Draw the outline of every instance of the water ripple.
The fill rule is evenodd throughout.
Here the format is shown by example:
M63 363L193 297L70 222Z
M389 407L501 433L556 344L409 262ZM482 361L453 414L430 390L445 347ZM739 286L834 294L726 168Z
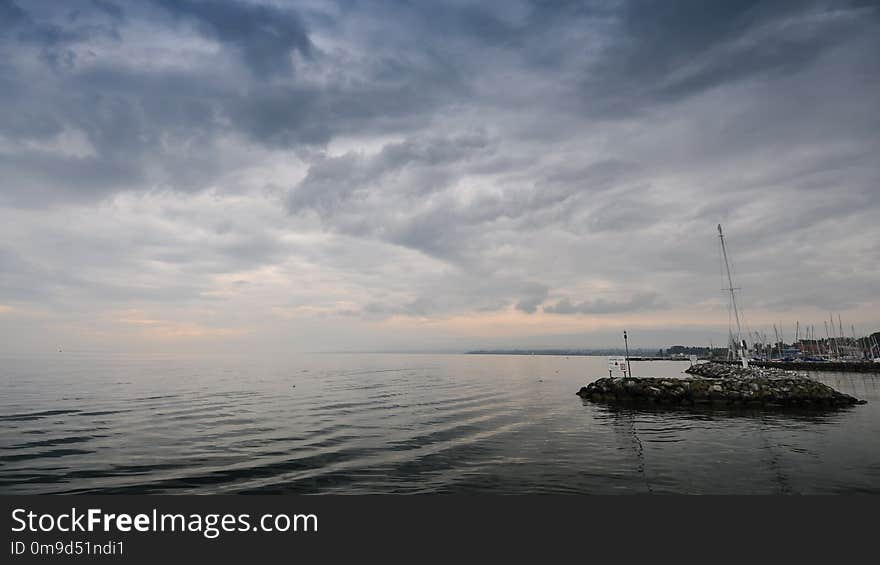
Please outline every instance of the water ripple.
M675 409L670 410L620 409L580 401L573 392L605 371L605 359L504 356L347 355L310 357L262 363L202 360L71 359L39 365L16 359L0 377L5 394L0 397L0 493L550 493L727 492L792 493L880 492L880 393L876 375L814 375L818 380L869 400L869 405L827 414ZM639 364L639 373L676 378L683 364Z

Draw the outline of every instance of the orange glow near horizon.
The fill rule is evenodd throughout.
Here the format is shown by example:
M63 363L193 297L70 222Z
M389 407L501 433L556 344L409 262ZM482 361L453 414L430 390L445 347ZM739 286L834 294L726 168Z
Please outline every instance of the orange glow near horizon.
M121 324L139 328L141 336L149 339L164 340L179 338L236 337L248 334L249 330L242 328L214 327L192 322L185 322L147 317L141 310L127 310L120 313L119 317L115 318L115 322Z

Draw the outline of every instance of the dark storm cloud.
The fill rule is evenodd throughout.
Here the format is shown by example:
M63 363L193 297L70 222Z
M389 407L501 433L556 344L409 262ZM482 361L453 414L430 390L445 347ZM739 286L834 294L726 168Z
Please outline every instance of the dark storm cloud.
M213 157L212 137L237 132L262 145L292 148L325 144L339 135L412 132L429 124L433 115L449 107L475 108L505 102L512 92L477 86L499 72L484 58L493 55L505 66L527 65L543 81L558 73L560 89L548 89L545 100L528 99L532 109L557 104L565 111L583 112L583 105L571 106L569 100L582 99L591 115L618 116L771 70L788 71L800 68L876 18L876 10L843 4L783 3L768 8L751 3L627 2L617 8L600 4L425 4L404 6L375 3L342 5L342 20L290 7L235 1L210 2L155 0L156 11L141 3L91 3L20 5L6 0L2 6L2 25L11 31L2 44L12 56L4 70L2 133L12 140L45 139L71 127L85 132L97 155L76 164L42 155L50 164L42 175L25 168L10 175L25 185L50 184L38 198L51 198L50 190L64 200L106 195L113 185L124 191L148 184L200 189L210 184L223 163L205 166ZM187 35L186 23L221 46L221 54L186 71L130 65L90 53L91 42L104 38L126 48L122 35L134 25L167 26L170 17L182 39ZM346 36L358 58L316 48L311 33L336 34L351 29ZM184 143L202 174L185 173L173 162L181 147ZM586 32L601 38L596 49L582 58L572 57ZM367 22L375 30L376 21L401 23L385 34L357 32L357 22ZM241 53L243 71L227 65L226 51ZM537 52L553 52L538 65L530 65ZM130 182L119 182L117 171L131 170ZM294 55L305 57L302 74L294 65ZM36 47L38 61L31 60L27 46ZM6 201L22 201L26 196L7 194ZM72 168L83 169L85 174L67 175ZM64 60L65 72L51 70ZM529 135L543 126L534 123ZM260 79L274 77L272 85Z
M582 84L586 89L586 102L593 110L614 115L626 114L659 104L667 103L736 81L771 73L790 73L803 68L824 52L846 40L854 30L865 30L875 25L878 12L875 6L846 1L816 2L793 1L765 2L754 0L713 3L696 0L673 2L647 0L626 2L617 17L616 32L605 48L601 61L589 71Z
M2 0L0 3L0 30L9 30L26 20L26 14L16 3L11 0Z
M214 149L217 136L240 135L264 147L299 148L325 144L338 135L401 132L426 124L434 110L451 100L461 86L448 69L437 70L418 58L364 55L360 60L339 59L340 55L315 53L302 19L290 10L248 3L168 2L162 12L146 10L142 4L127 4L127 18L104 17L102 31L79 23L61 27L55 22L65 18L44 10L31 14L12 2L4 4L4 25L15 29L1 44L12 55L3 64L1 103L7 109L0 120L0 134L12 141L47 140L67 130L84 131L95 155L72 163L71 157L34 153L21 146L15 158L44 160L48 165L44 170L4 168L12 184L3 186L6 202L29 205L103 197L112 191L167 186L188 191L207 187L227 165ZM242 51L244 68L231 67L223 52L206 62L192 62L186 71L175 65L126 65L123 59L109 59L89 43L105 37L112 41L136 25L164 26L162 14L180 21L196 21L198 30L221 43L222 50ZM61 72L46 61L47 50L67 52L69 65ZM293 69L292 53L307 55L311 60L302 63L313 78L303 78ZM115 172L130 170L124 183ZM44 188L33 193L26 188L37 183ZM78 10L85 13L91 4L77 3ZM110 48L126 50L125 40ZM67 175L70 169L81 169L81 174ZM178 162L181 155L195 166ZM180 29L180 39L186 39L186 29ZM259 79L275 77L270 85ZM180 57L181 64L188 59L185 51Z
M0 4L0 31L5 32L6 38L0 38L0 52L2 52L4 40L17 42L22 45L31 46L38 50L39 58L50 70L58 71L72 68L76 64L77 54L71 49L73 45L97 38L119 39L117 28L120 15L113 8L98 2L71 2L58 11L57 7L38 2L31 6L36 13L31 13L12 0L3 0Z
M249 68L260 76L292 73L291 55L295 52L308 57L313 48L304 23L294 9L229 0L196 1L190 0L152 0L174 16L194 22L198 30L208 36L240 50Z

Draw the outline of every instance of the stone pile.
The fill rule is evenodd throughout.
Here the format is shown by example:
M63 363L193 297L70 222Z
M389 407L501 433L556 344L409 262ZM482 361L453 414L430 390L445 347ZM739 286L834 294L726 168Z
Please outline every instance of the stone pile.
M684 378L629 377L619 378L604 377L580 389L577 394L585 399L598 402L642 402L684 406L705 404L820 408L864 404L864 401L840 392L824 384L790 372L776 370L735 367L708 363L695 366L687 371L700 371L700 376Z
M707 362L693 365L685 371L686 373L705 378L753 378L757 377L772 378L788 378L802 376L798 372L772 368L764 368L752 366L744 368L740 365L736 365Z

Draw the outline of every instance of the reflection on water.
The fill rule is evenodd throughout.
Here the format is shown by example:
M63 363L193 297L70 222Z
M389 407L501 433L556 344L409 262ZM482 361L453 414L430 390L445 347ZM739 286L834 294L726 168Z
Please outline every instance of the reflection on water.
M819 373L811 375L831 386L868 401L867 405L826 412L696 409L622 408L584 402L574 394L581 386L606 373L605 358L580 357L428 355L308 355L288 360L178 359L117 359L62 354L48 359L0 358L0 493L236 493L241 492L292 493L647 493L819 493L880 492L880 375ZM638 375L678 376L688 363L637 363L632 367Z
M773 419L783 419L801 421L816 425L837 421L841 414L839 413L857 409L850 405L835 406L818 405L813 407L771 405L764 406L745 404L733 405L708 403L692 405L662 404L639 402L616 403L600 401L598 403L609 413L631 417L634 413L651 414L668 420L676 418L687 420L698 418L713 419L748 418L766 421ZM592 402L585 399L581 402L586 405Z

